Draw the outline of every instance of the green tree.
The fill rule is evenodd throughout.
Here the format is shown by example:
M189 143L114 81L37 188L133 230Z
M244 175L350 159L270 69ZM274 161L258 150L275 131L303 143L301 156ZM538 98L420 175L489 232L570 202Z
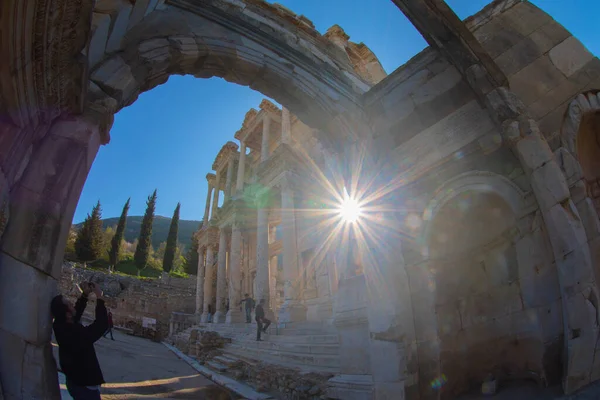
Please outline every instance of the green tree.
M99 200L92 210L92 213L87 216L82 226L77 235L75 242L75 250L78 260L85 263L96 260L101 256L102 252L104 239L102 230L101 211L100 201Z
M128 199L124 206L114 235L111 240L111 244L110 248L108 252L109 258L109 263L111 268L114 269L120 259L122 244L124 236L124 232L126 227L126 221L130 203L130 199Z
M201 222L198 229L192 234L190 246L187 250L185 257L185 260L183 264L183 269L185 273L196 275L197 273L198 261L199 257L198 252L198 233L202 227L202 223Z
M65 254L64 256L65 260L72 261L76 261L77 259L77 255L75 249L75 244L78 234L78 232L73 228L75 227L71 226L69 232L65 249Z
M180 203L178 203L174 211L173 218L172 216L169 232L167 239L165 251L163 261L163 270L168 273L172 270L174 266L174 262L177 249L178 231L180 208Z
M138 243L134 256L134 262L138 271L138 277L142 269L146 268L150 254L151 246L152 227L153 223L157 197L157 190L155 190L152 195L148 197L146 211L142 221Z

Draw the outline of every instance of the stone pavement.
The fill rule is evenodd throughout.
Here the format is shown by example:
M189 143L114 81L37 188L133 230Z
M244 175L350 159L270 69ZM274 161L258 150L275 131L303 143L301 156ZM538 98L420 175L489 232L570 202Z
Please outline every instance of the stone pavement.
M114 332L115 341L103 338L96 343L96 351L105 379L108 383L102 386L102 400L154 399L163 399L230 400L239 398L201 375L161 344L144 339L127 335L119 332ZM72 399L65 390L61 390L62 399ZM53 345L55 357L58 363L58 347ZM61 389L65 389L63 377L59 374Z
M481 400L493 398L495 400L596 400L600 399L600 381L586 387L571 395L563 395L560 387L539 388L536 384L527 382L514 382L500 388L496 395L492 396L485 396L481 394L469 394L460 396L457 400Z

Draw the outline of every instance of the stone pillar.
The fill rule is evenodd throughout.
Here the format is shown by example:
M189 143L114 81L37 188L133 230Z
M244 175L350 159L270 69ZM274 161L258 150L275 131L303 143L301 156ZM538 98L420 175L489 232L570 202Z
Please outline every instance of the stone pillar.
M221 173L217 172L216 174L214 191L213 198L212 206L211 219L215 218L218 209L218 205L220 188Z
M226 296L227 254L227 234L224 227L221 227L218 257L217 281L216 306L216 310L214 320L215 323L220 323L225 322L226 310Z
M208 187L207 196L206 198L205 211L203 219L203 226L207 226L208 225L210 210L211 200L211 196L213 188L211 180L212 181L216 177L212 174L207 174L206 179L207 177Z
M265 162L269 157L269 141L270 125L271 119L269 115L265 115L263 119L263 130L262 134L261 155L261 162Z
M246 145L244 141L240 141L240 154L239 158L237 175L236 188L236 192L240 193L243 189L244 185L245 169Z
M232 194L232 186L233 172L234 162L235 160L233 155L230 155L230 157L228 163L226 179L225 192L225 196L224 200L226 201L230 199Z
M196 307L195 312L198 316L202 313L203 309L204 293L204 278L205 272L204 261L204 257L206 252L206 248L201 248L198 252L197 280L196 291Z
M242 249L242 233L238 223L234 223L232 227L230 257L230 268L229 291L229 302L230 306L226 318L226 322L229 323L243 322L244 318L239 306L241 299L241 281Z
M55 120L45 134L41 128L37 131L39 140L28 157L20 159L23 171L18 180L11 182L15 175L5 178L12 184L9 195L10 214L1 216L8 219L2 238L0 253L0 292L2 296L0 303L0 374L1 390L5 399L56 399L60 397L55 361L52 354L51 338L52 320L49 306L52 298L57 294L66 241L80 194L101 143L103 133L98 125L82 116L65 117ZM29 135L23 133L19 141L26 149ZM8 133L3 139L11 140Z
M264 310L267 315L272 315L273 313L270 304L269 264L269 250L268 235L269 231L268 214L268 209L264 208L260 208L257 213L257 253L256 276L256 288L255 299L257 303L261 300L265 300Z
M284 302L279 312L279 322L283 323L288 322L306 321L306 308L300 303L298 289L299 273L295 213L293 193L290 183L286 179L281 186L282 205L281 208L282 217L283 265L284 295Z
M291 116L289 110L283 106L282 111L282 129L281 133L282 143L286 144L291 145L292 141L291 134Z
M203 293L204 297L203 306L203 313L201 317L201 322L208 322L208 307L212 300L213 294L213 290L212 283L214 276L214 250L212 245L208 245L206 248L206 261L205 265L204 288Z
M270 301L271 307L274 312L277 312L277 288L278 260L278 256L275 255L270 258L269 269L269 281L270 285L269 289L270 293Z

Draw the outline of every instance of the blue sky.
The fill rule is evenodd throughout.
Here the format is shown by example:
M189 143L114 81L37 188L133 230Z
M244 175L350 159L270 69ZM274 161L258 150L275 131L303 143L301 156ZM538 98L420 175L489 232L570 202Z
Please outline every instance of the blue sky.
M240 127L246 112L252 107L256 108L264 96L248 88L229 83L217 78L197 79L190 76L172 76L167 83L141 95L133 105L120 111L116 116L111 133L111 142L100 149L83 190L73 222L81 222L97 200L101 201L104 217L118 217L127 198L131 197L130 215L143 215L146 197L157 187L158 191L157 215L171 216L177 203L181 202L181 218L201 220L203 214L207 187L205 176L210 171L214 158L221 147ZM379 58L386 71L390 73L424 48L426 44L418 32L390 0L278 0L279 3L312 20L318 30L323 33L334 23L342 26L354 42L365 42ZM586 47L596 55L600 55L600 35L598 31L598 16L600 12L600 0L531 0L534 4L546 11L582 41ZM474 14L491 0L446 0L461 18Z

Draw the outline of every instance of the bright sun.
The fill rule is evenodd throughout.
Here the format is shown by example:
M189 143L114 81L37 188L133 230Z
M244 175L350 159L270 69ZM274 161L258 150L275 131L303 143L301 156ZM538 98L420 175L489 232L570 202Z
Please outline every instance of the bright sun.
M360 217L362 213L362 209L359 203L356 199L352 198L348 195L346 190L344 190L344 198L342 202L339 207L339 214L345 222L353 223L357 221Z

